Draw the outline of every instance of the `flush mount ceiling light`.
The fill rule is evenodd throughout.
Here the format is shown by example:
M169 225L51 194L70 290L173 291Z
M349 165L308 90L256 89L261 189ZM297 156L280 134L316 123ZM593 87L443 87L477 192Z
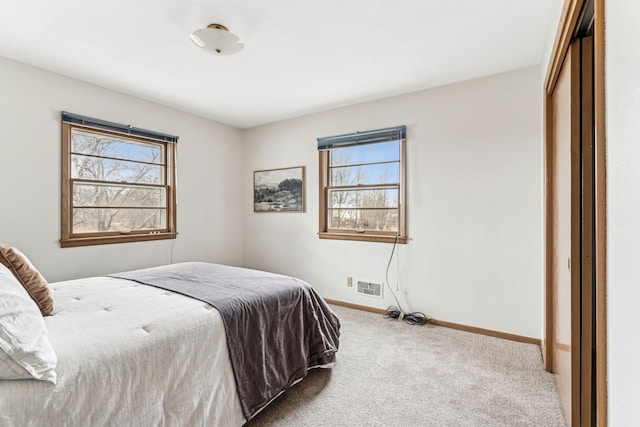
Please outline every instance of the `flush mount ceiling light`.
M238 42L239 38L238 36L230 32L225 26L218 24L210 24L206 28L198 29L191 34L192 41L201 48L216 55L230 55L239 52L244 48L244 44Z

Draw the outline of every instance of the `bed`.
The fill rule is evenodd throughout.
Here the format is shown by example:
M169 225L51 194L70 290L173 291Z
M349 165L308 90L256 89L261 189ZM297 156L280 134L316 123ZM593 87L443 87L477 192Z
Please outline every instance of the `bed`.
M57 359L54 378L0 380L0 426L88 425L131 426L241 426L280 394L305 377L309 369L332 367L338 347L339 321L333 312L309 285L299 279L257 271L205 263L183 263L104 276L48 284L53 304L51 315L43 317L48 339ZM214 297L223 293L222 301L205 302L211 295L189 296L197 288L208 288L210 281L221 287ZM235 300L230 295L241 295L243 299Z

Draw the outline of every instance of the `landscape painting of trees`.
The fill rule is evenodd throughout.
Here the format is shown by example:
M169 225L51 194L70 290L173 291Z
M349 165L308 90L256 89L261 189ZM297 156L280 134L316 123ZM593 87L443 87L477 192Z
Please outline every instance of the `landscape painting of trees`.
M296 212L304 212L304 166L296 167L254 171L254 212L279 212L283 211Z

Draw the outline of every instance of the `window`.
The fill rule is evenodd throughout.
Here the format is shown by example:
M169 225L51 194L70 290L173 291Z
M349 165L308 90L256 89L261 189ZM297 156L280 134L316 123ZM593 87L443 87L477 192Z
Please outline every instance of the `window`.
M407 243L405 199L405 144L406 126L322 138L318 138L320 173L320 238L385 242Z
M67 247L149 240L172 239L176 237L175 162L176 137L63 112L62 135L62 224L61 247Z

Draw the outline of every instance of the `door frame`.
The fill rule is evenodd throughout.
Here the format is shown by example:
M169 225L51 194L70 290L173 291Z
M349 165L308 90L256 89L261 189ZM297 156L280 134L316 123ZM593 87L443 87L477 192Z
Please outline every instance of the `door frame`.
M546 344L551 337L554 319L553 312L552 287L553 275L553 218L554 208L549 189L553 179L550 158L552 139L552 118L551 97L571 42L586 14L591 14L593 19L593 125L595 129L593 144L594 158L593 201L594 207L593 224L595 236L593 260L587 260L595 269L595 311L588 308L591 318L582 318L582 322L589 322L595 319L595 378L595 398L596 426L607 426L606 345L606 174L605 151L605 99L604 0L565 0L565 2L544 84L545 138L544 149L545 173L545 336L542 347L545 369L552 370L553 362L551 346ZM581 385L572 394L572 401L582 402L582 395L591 395L591 389L586 389L587 385ZM581 275L590 275L594 272L580 271ZM576 333L582 335L583 331L579 329ZM591 304L583 300L582 304ZM583 408L590 406L579 404Z

